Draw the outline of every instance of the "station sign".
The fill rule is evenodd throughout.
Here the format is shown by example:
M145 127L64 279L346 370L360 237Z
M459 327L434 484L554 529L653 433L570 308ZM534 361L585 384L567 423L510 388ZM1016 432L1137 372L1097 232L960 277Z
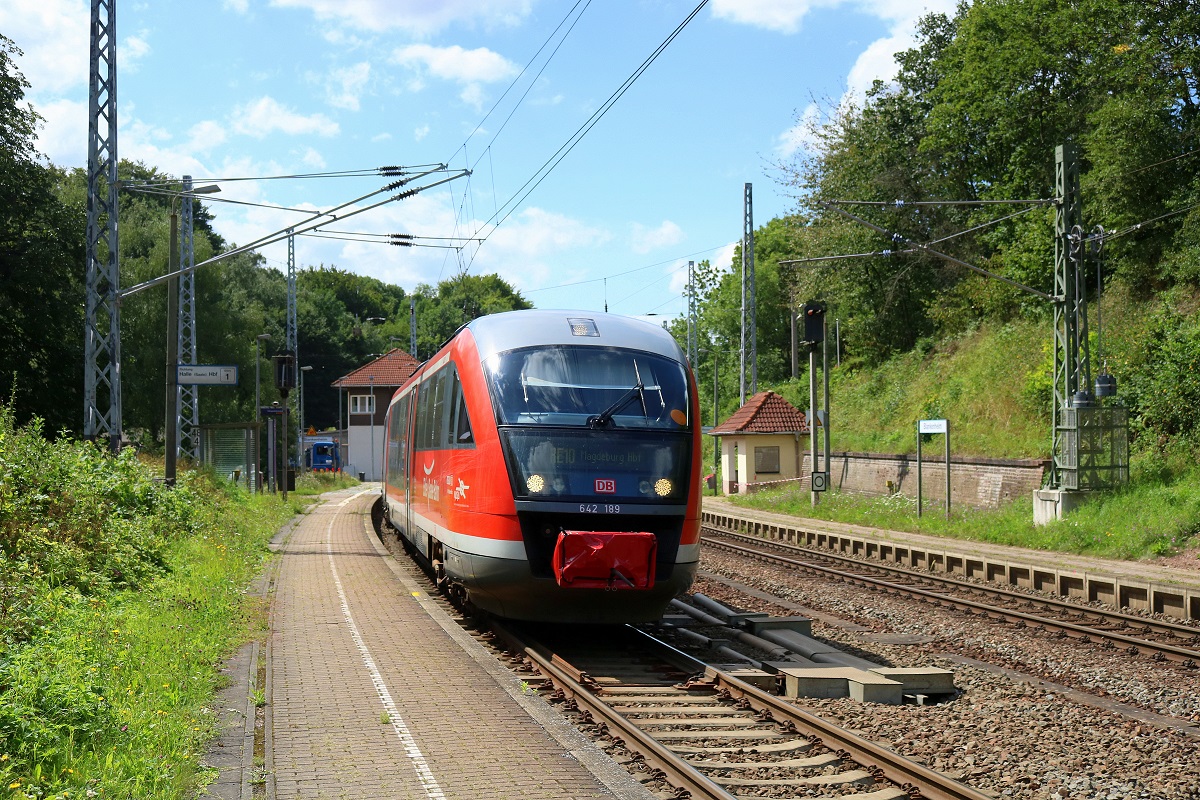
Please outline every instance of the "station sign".
M234 365L211 365L177 364L177 383L188 385L225 385L236 386L238 382L238 367Z
M945 434L948 430L948 423L946 419L933 419L929 420L919 420L919 434Z

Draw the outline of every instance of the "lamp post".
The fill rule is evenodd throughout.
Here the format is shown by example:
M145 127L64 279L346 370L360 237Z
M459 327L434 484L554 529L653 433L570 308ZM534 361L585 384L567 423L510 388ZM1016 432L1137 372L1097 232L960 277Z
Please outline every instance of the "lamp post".
M287 457L288 451L287 433L288 421L288 394L295 385L295 354L290 351L273 356L275 383L282 397L283 422L281 427L282 439L282 459L284 467L284 475L282 496L286 502L288 487Z
M697 358L702 355L711 354L713 359L714 378L713 379L713 407L712 424L715 429L718 423L719 404L718 361L719 350L713 349L711 350L697 350ZM720 449L720 438L714 436L714 476L718 473L719 469Z
M298 468L302 475L304 468L304 452L303 439L305 427L304 420L304 373L312 370L314 366L308 365L299 367L298 427Z
M254 466L255 484L255 491L261 493L262 488L261 483L262 476L260 467L261 449L259 445L259 438L261 422L260 377L260 345L271 338L271 333L262 333L255 337L255 419L256 423L255 434L255 458L256 462Z
M374 380L374 375L369 376L369 387L370 393L369 395L368 406L370 413L370 431L371 453L371 474L373 481L375 478L375 446L374 431L375 409L375 400L373 384Z

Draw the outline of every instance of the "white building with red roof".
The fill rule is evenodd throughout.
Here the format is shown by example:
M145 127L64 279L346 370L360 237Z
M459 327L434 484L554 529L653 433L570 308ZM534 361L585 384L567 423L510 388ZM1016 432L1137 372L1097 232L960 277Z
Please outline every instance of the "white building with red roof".
M722 490L724 494L745 493L762 483L796 479L800 477L810 429L805 414L772 390L756 394L724 422L709 432L720 440Z
M382 479L382 465L386 450L386 411L392 395L421 365L411 354L399 348L395 348L335 381L332 385L345 395L345 407L347 411L347 448L343 458L346 470L352 474L362 474L366 480L374 481Z

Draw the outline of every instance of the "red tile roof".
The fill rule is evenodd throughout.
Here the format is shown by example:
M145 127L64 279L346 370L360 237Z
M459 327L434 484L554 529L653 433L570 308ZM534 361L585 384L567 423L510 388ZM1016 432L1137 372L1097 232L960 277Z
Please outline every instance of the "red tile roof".
M773 391L765 391L756 394L724 422L711 431L711 435L787 433L809 433L809 428L805 414Z
M399 387L413 374L420 364L411 354L399 348L395 348L387 353L342 377L334 382L333 386L339 388L364 387L372 385L382 387Z

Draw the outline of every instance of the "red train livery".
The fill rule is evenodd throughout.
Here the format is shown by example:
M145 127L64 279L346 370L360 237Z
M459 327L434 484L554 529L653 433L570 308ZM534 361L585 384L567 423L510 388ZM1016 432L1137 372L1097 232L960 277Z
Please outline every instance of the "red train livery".
M521 620L609 623L659 619L670 599L688 590L698 566L701 454L698 405L694 379L679 346L663 328L620 315L532 310L490 315L466 325L395 393L388 408L383 497L386 518L446 590L495 615Z

